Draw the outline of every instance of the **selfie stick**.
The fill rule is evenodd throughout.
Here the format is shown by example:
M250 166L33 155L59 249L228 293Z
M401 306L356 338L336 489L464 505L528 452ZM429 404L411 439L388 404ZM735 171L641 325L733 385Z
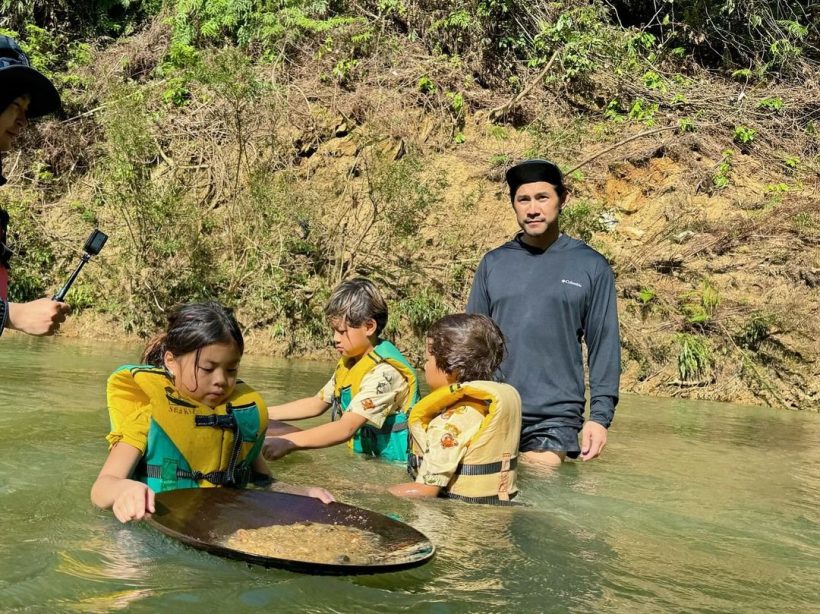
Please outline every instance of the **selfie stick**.
M93 255L97 255L101 250L108 238L106 234L96 229L94 229L83 247L84 253L79 264L73 272L65 284L52 298L52 300L62 302L84 265L90 260Z

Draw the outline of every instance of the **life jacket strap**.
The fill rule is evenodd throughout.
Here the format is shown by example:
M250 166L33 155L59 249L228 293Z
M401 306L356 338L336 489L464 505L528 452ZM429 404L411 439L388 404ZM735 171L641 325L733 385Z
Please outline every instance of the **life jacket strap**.
M508 471L516 469L517 465L517 456L509 459L487 464L460 464L453 475L474 476L482 476L495 474L504 471Z
M401 422L394 422L390 428L386 429L383 427L378 431L382 433L401 432L408 430L408 424L405 420Z
M334 396L331 403L331 421L336 421L340 419L344 413L342 409L340 399Z
M186 479L196 481L206 480L213 484L222 486L227 485L244 485L251 479L252 471L251 466L243 466L230 471L216 471L208 473L204 473L197 471L189 471L177 468L176 473L176 479ZM147 464L146 467L146 474L148 478L162 479L162 465Z
M231 414L226 414L222 415L195 415L195 426L202 426L224 428L233 430L237 428L236 418Z
M509 493L508 491L509 487L512 458L510 453L505 453L502 458L501 465L501 469L498 475L498 496L500 500L509 501Z
M421 457L409 451L407 459L407 472L414 481L417 477L421 462Z
M446 493L442 495L445 498L457 500L467 503L484 504L500 506L521 505L520 503L511 501L517 494L517 492L509 496L509 498L505 500L494 495L481 497L469 497L458 495L451 493Z

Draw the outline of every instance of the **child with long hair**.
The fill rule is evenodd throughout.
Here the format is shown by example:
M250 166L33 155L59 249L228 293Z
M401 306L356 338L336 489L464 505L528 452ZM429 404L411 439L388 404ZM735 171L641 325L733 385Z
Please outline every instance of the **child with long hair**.
M389 491L397 496L416 497L445 497L472 503L504 505L517 495L516 471L521 422L521 401L518 392L509 384L492 381L505 353L504 337L498 327L488 316L462 313L445 316L434 324L427 333L424 369L431 392L411 408L408 422L413 453L407 467L416 481L392 486Z
M100 508L111 508L121 522L141 519L154 511L154 493L180 488L229 486L242 487L250 483L265 484L273 482L269 468L259 453L263 444L268 421L267 408L261 397L237 376L244 349L243 335L234 316L217 302L184 304L169 315L167 331L153 338L144 350L141 365L120 367L108 380L107 392L111 431L108 436L109 454L91 490L91 501ZM316 497L326 503L334 500L325 489L288 487L277 483L276 489Z

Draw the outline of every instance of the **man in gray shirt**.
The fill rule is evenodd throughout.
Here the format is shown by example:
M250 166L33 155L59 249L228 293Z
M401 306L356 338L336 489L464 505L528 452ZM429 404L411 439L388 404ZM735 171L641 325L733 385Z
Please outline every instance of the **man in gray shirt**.
M605 444L619 394L620 350L614 276L611 268L603 256L584 243L560 233L559 215L568 197L560 170L553 163L542 160L529 160L510 168L506 175L514 212L522 231L511 240L486 254L477 269L467 307L468 312L488 315L499 325L507 340L508 354L501 366L502 377L520 392L523 405L523 422L520 449L523 459L555 467L566 457L589 460L599 455ZM590 395L590 419L584 424L585 388L582 343L586 343L588 354Z

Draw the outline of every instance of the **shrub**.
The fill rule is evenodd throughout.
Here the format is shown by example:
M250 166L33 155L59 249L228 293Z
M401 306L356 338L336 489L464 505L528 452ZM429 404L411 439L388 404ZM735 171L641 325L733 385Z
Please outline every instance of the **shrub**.
M707 339L700 336L682 333L675 336L679 347L677 359L677 369L680 382L696 382L701 381L711 373L712 367L712 358Z

